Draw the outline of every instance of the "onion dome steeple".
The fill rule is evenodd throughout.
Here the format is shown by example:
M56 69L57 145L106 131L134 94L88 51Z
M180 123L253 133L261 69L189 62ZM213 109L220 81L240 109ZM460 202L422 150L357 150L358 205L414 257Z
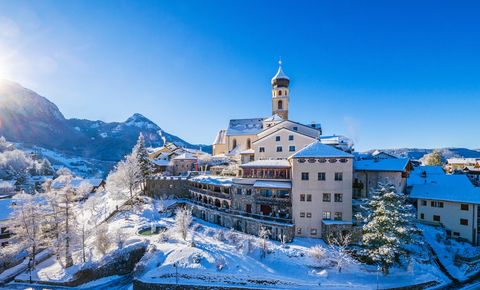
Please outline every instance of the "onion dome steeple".
M279 60L279 65L278 70L274 77L271 79L272 88L284 87L288 87L290 81L287 75L283 72L282 66L282 62L283 61Z

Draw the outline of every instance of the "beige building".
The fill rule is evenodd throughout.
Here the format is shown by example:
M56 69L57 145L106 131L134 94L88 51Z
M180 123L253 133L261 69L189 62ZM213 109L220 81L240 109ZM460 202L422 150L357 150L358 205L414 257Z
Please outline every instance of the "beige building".
M353 166L353 155L317 141L296 153L290 159L292 166L292 212L297 236L327 238L330 233L340 230L351 230L352 224L352 188Z
M293 154L315 141L316 139L312 137L284 127L279 127L276 131L271 131L269 134L262 137L253 142L254 155L256 160L265 159L286 159Z
M430 166L423 166L416 169L409 180L409 186L412 187L410 197L416 199L417 203L417 219L421 222L428 224L432 224L443 225L446 229L448 237L467 240L475 245L479 245L479 227L478 220L480 217L479 209L480 201L480 188L474 187L465 175L446 175L440 167Z
M354 175L353 190L354 198L366 198L371 191L373 189L377 187L378 183L385 183L387 182L393 184L398 192L406 193L406 182L412 167L409 159L399 158L374 158L376 159L362 160L355 160L354 165Z
M184 153L172 159L170 163L170 167L172 171L172 174L176 176L180 175L184 175L190 171L197 169L195 167L197 163L198 165L198 160L196 157L189 153Z

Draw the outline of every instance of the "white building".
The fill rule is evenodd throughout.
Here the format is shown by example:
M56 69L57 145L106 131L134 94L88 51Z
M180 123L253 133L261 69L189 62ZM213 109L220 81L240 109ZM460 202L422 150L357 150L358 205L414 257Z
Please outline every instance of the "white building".
M466 175L451 175L447 174L438 166L423 166L415 169L408 181L408 184L411 189L410 197L416 199L417 203L417 219L421 222L429 224L435 224L445 226L448 237L465 239L475 245L479 244L479 225L480 213L478 209L480 204L480 188L474 187Z

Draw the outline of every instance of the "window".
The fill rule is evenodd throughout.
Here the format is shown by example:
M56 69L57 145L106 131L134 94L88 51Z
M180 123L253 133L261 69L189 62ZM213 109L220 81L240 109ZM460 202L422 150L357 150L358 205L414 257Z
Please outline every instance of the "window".
M278 141L276 142L281 141L281 137L280 136L276 136L276 141Z
M341 221L342 219L342 212L335 212L334 217L335 220Z
M293 141L294 139L294 135L289 135L288 139L289 141Z
M348 161L348 159L343 158L339 160L341 163L347 163Z
M297 234L299 234L299 236L302 232L302 228L297 228Z
M305 201L305 194L300 194L300 201Z
M343 202L343 194L341 193L335 193L334 197L334 201L337 202Z
M433 221L440 222L440 216L436 215L433 215Z
M312 195L311 194L307 194L306 196L306 200L307 202L311 202L312 200Z
M467 204L461 204L461 210L464 211L468 211L469 209L469 205Z
M420 219L422 219L423 221L424 217L424 213L421 213L420 215Z
M294 152L296 149L296 147L294 146L289 146L289 150L290 152Z
M278 92L279 97L280 96L282 95L282 91L280 89ZM281 101L279 101L279 106L280 108Z
M247 139L247 149L250 149L251 147L251 140L249 139Z
M458 237L461 235L457 232L453 232L453 236Z
M301 180L309 180L309 173L307 172L302 172L301 175Z
M304 218L305 216L305 212L300 212L300 218Z
M326 176L325 172L318 172L318 180L320 181L324 181L326 180Z
M444 203L443 202L435 201L431 201L431 207L435 207L442 208L444 207Z
M311 235L317 235L317 229L313 228L311 230Z
M343 179L343 173L341 172L336 172L335 175L335 181L342 181Z
M426 200L422 200L422 206L427 206L427 201Z
M252 189L247 189L246 191L246 195L251 195L252 193Z
M283 150L282 146L277 146L276 148L276 152L282 152Z
M331 218L331 212L327 211L323 212L323 219L326 220L330 220Z
M460 223L461 225L465 225L468 226L468 219L460 219Z
M242 189L241 188L237 188L237 195L241 195L242 193Z
M298 127L296 126L294 126L293 129L294 131L298 131Z
M278 109L281 110L283 109L283 104L282 100L279 100L278 103ZM280 90L280 94L281 96L281 92Z
M312 213L308 212L307 211L306 216L307 218L311 218L312 217Z
M323 196L322 201L325 202L330 202L331 200L331 194L329 193L323 193Z
M264 153L265 151L265 147L259 147L259 151L260 153Z

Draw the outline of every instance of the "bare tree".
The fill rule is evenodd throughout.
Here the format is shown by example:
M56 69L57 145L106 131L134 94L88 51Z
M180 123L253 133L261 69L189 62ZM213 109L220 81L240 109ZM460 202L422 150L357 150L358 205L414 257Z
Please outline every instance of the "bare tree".
M137 189L142 181L142 173L141 168L136 156L132 155L127 155L124 160L120 161L112 172L108 175L107 180L107 187L108 191L112 193L116 197L120 199L126 199L132 202L134 198L137 194ZM127 190L127 193L124 191Z
M95 240L94 242L97 249L103 256L107 253L111 246L111 241L110 237L108 233L108 228L109 227L104 224L102 224L102 225L96 228L95 236Z
M192 221L192 213L191 209L189 209L185 207L186 208L179 208L176 210L175 225L175 230L176 230L181 233L182 239L186 241L188 230L189 227Z
M262 257L265 258L268 251L268 240L271 233L266 227L262 226L261 226L258 234L261 240L262 244Z
M336 263L338 272L341 272L343 267L354 262L354 260L351 255L350 251L348 250L348 246L351 242L352 235L348 233L344 234L340 233L336 235L331 235L327 238L330 249L330 253L331 257Z

